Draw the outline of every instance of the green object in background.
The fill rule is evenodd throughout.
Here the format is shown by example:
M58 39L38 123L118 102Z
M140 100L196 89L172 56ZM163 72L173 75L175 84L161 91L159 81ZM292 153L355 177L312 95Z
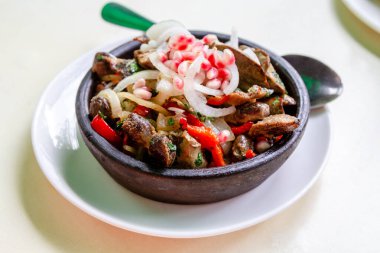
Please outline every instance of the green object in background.
M320 88L321 84L321 82L320 81L315 79L312 77L307 75L301 74L301 78L302 78L306 86L310 97L314 97L318 92Z
M103 19L111 23L137 30L145 31L154 24L154 22L123 6L116 3L108 3L102 8L101 15Z

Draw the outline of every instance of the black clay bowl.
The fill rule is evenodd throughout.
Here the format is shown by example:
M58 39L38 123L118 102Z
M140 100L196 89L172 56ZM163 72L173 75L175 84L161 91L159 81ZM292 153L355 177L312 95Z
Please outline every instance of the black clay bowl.
M283 138L270 149L254 158L222 167L202 169L182 169L160 168L152 164L145 163L127 155L117 149L96 133L90 126L89 109L89 102L93 94L96 84L90 70L85 76L79 88L76 99L76 113L81 133L88 148L103 167L114 180L131 191L148 198L164 202L184 204L197 204L214 202L224 200L246 192L258 186L278 169L294 151L301 139L307 123L309 114L309 99L307 91L301 78L291 65L279 56L263 48L270 55L272 63L287 87L289 94L297 100L297 107L291 113L300 119L300 126L292 133ZM140 46L139 42L133 41L122 45L110 52L119 57L132 57L132 52ZM240 43L252 47L262 48L261 46L246 40L240 39ZM197 37L201 37L212 32L198 31L191 32ZM222 42L229 39L229 35L216 34Z

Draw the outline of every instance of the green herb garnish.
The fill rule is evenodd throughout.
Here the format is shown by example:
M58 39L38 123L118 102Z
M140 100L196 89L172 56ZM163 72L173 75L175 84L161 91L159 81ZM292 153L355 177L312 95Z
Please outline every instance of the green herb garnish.
M173 126L175 122L173 118L170 117L167 121L167 123L169 126Z
M167 142L167 145L170 151L176 151L177 149L176 145L174 145L174 144L169 142L168 144Z
M197 167L201 166L203 162L203 158L202 153L198 153L196 160L194 162L195 166Z
M96 60L101 61L103 60L103 56L101 54L97 54L96 56Z
M104 115L102 111L99 110L98 113L99 115L102 119L106 119L108 117Z

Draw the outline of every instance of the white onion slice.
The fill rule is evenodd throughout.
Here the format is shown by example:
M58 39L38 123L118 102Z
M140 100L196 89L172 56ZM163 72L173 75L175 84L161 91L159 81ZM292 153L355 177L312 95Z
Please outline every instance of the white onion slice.
M260 62L257 56L253 51L251 48L247 48L243 50L243 53L247 56L252 60L256 62L256 63L260 65Z
M161 62L158 55L158 52L154 52L149 55L149 58L153 65L164 75L171 78L175 77L179 77L180 78L178 74L174 71L170 69Z
M150 101L149 101L139 98L131 93L127 92L120 92L116 94L119 98L121 102L122 101L126 99L128 99L138 104L154 110L163 114L166 116L170 114L169 113L166 109L161 106Z
M169 38L173 36L178 34L185 35L190 35L190 32L184 28L182 27L173 27L166 30L161 34L157 40L158 43L160 43L164 42Z
M152 39L157 40L160 35L167 30L173 27L181 27L185 29L185 26L182 24L176 21L172 20L164 20L166 21L162 21L151 26L146 32L147 37L150 39Z
M227 139L227 143L228 141L232 141L236 138L235 137L229 125L225 122L224 118L216 118L212 123L219 131L220 132L224 130L226 130L230 133Z
M128 145L123 145L123 149L131 153L135 154L136 153L136 149Z
M119 92L123 90L129 86L130 85L134 83L139 79L141 78L146 79L157 79L159 75L159 71L155 70L144 70L135 73L121 80L118 84L114 89L115 92Z
M186 111L185 110L175 107L168 107L168 110L175 112L177 114L182 114Z
M239 49L239 45L238 41L237 30L233 27L232 26L230 39L229 41L224 44L226 44L236 49Z
M229 83L223 90L224 93L228 95L229 94L230 94L236 90L239 84L239 74L238 69L235 63L231 65L226 67L231 73L231 78Z
M203 93L207 95L217 96L224 95L224 93L220 90L212 89L202 85L195 82L195 88L194 86L195 90L196 90Z
M190 66L186 74L184 82L184 94L186 98L192 107L198 112L206 116L211 117L222 117L232 113L236 111L236 108L233 106L226 108L214 108L207 105L207 100L205 96L201 93L195 90L195 85L194 78L197 73L200 69L201 64L205 58L200 54L193 62Z
M112 118L116 118L120 117L122 110L120 101L116 93L111 89L105 89L101 91L100 91L97 96L102 97L103 97L108 100L108 101L110 104L112 114Z

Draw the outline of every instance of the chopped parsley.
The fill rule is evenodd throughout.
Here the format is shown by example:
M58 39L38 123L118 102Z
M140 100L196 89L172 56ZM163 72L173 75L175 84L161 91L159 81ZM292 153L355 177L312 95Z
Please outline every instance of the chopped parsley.
M177 149L176 145L172 144L174 143L169 142L168 144L167 142L167 145L170 151L176 151Z
M97 54L96 56L96 60L101 61L103 60L103 56L101 54Z
M116 129L121 129L122 126L125 120L121 120L117 122L116 125Z
M168 126L173 126L174 124L175 123L173 118L171 117L169 118L168 118L167 122Z
M107 115L106 117L100 109L98 112L99 116L103 119L106 119L107 117Z
M203 157L201 152L199 153L198 154L196 160L194 162L195 166L198 167L202 165L203 161Z

